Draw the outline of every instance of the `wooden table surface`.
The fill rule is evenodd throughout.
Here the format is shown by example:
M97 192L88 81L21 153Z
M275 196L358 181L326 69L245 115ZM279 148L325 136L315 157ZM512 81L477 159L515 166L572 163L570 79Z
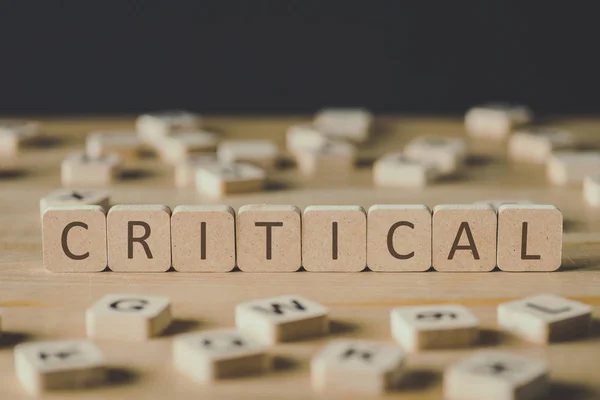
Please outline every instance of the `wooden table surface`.
M237 207L253 203L294 204L303 207L313 204L357 204L366 208L375 203L422 203L432 206L444 203L466 203L490 199L525 199L540 203L556 204L563 212L565 219L563 268L553 273L443 273L431 271L420 273L308 273L177 273L49 273L42 267L39 198L60 186L60 161L70 151L83 148L85 133L100 129L133 129L133 118L113 118L45 119L42 125L47 138L42 144L24 151L12 167L0 173L0 308L3 334L0 338L0 399L17 399L27 397L15 378L12 346L22 341L85 337L84 310L106 293L134 293L170 295L175 321L164 336L146 342L98 341L111 368L111 385L83 391L61 391L46 397L57 399L110 399L275 398L302 399L318 397L311 389L309 378L309 359L331 338L351 337L391 342L389 312L395 306L457 302L470 307L483 323L482 341L475 349L428 351L408 356L409 371L405 385L388 396L405 399L433 399L441 397L441 373L446 366L478 349L502 349L547 358L551 367L552 386L548 399L600 399L600 217L600 210L585 206L580 187L557 187L547 184L544 166L509 163L505 156L506 142L469 141L471 155L465 173L459 178L443 181L422 189L373 188L371 162L386 151L400 150L408 139L422 134L465 135L461 118L419 118L384 116L376 118L376 130L371 141L360 148L360 162L348 181L339 181L334 174L306 180L290 162L273 173L266 192L232 196L216 202L199 196L194 189L175 189L172 168L150 157L128 165L126 175L110 188L113 203L160 203L173 207L180 204L223 203ZM173 369L171 358L171 338L178 333L234 326L234 304L251 299L296 293L329 306L333 333L328 337L274 346L275 369L266 375L227 380L211 386L199 386ZM496 329L496 305L505 301L546 291L592 304L596 320L590 338L545 346L528 344ZM225 137L273 138L284 148L284 132L290 124L308 121L310 117L208 117L205 124L224 133ZM600 118L558 119L555 124L575 130L587 147L600 145Z

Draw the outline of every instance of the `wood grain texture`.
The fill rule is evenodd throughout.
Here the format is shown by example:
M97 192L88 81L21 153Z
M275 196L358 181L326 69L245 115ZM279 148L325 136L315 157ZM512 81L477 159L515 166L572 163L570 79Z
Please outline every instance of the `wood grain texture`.
M384 152L400 150L413 137L427 134L465 136L462 119L390 117L376 118L376 131L371 141L359 147L359 167L346 178L338 180L304 177L288 162L271 174L266 192L233 195L220 200L203 197L192 188L174 188L173 167L149 157L128 165L125 174L110 187L113 203L165 204L170 207L185 204L230 204L237 210L242 204L297 204L301 209L312 204L356 204L368 209L372 204L392 203L437 205L500 198L525 199L538 203L555 203L565 215L563 267L559 272L529 273L449 273L433 272L399 273L215 273L50 273L43 269L39 198L60 186L60 162L67 153L84 147L85 134L93 130L134 128L133 118L42 120L42 129L47 135L41 146L25 149L10 169L0 169L0 307L4 332L0 340L0 398L13 399L26 398L16 379L13 364L13 345L21 341L85 337L85 309L107 293L138 293L171 297L175 321L163 336L145 343L97 340L111 369L111 385L86 391L64 392L46 396L51 399L120 399L273 398L304 399L317 397L310 387L309 361L332 338L354 338L391 342L389 312L394 306L446 303L458 303L469 306L485 328L479 349L504 349L548 359L553 384L550 399L596 399L600 397L600 322L600 210L585 205L580 187L559 187L548 184L543 166L507 163L504 143L469 140L470 156L463 175L422 188L402 189L372 187L372 161ZM176 371L171 362L171 341L174 334L234 326L234 307L239 302L286 294L299 294L329 307L333 323L330 337L277 345L269 351L276 357L275 370L262 376L227 380L211 386L200 386ZM502 302L538 293L554 293L593 305L595 318L591 338L537 347L498 331L496 324L496 306ZM409 381L405 388L388 396L405 399L438 399L441 394L441 373L446 366L470 353L473 349L426 351L408 357ZM310 117L206 117L207 128L223 131L226 138L265 138L274 140L283 148L287 126L307 122ZM556 122L562 127L573 129L584 143L598 147L595 135L600 129L600 119L573 119Z

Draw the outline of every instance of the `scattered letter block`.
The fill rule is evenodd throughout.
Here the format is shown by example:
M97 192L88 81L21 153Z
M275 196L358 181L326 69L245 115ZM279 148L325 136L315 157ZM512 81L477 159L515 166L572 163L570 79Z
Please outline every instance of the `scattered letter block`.
M24 389L33 396L49 390L71 389L95 386L105 381L107 376L103 356L99 348L92 341L82 340L65 340L61 341L28 342L17 345L14 351L16 375Z
M213 155L194 155L180 161L175 164L175 185L180 188L193 186L196 180L197 170L201 167L213 164L217 164L217 158Z
M416 159L411 159L399 153L388 153L376 161L373 168L373 176L374 182L377 186L386 187L420 187L425 186L440 175L436 166L430 163Z
M204 194L210 197L220 197L230 194L252 192L263 190L266 179L266 174L263 169L247 163L236 163L231 165L225 164L213 164L200 167L196 173L196 187L199 193Z
M464 139L460 138L427 136L421 136L413 139L407 143L404 149L404 154L408 159L434 166L441 175L450 175L460 171L467 156L467 148Z
M592 173L584 178L583 187L583 191L584 199L589 206L596 207L600 207L600 174L596 173Z
M323 335L329 332L328 310L321 305L300 296L292 295L256 300L238 304L235 311L236 328L247 331L255 336L257 340L269 344L298 340L310 337Z
M142 115L136 120L136 130L145 143L155 145L167 135L174 132L189 130L195 130L199 128L201 123L201 119L199 115L184 111L175 110Z
M139 158L142 143L139 137L133 132L93 132L86 137L86 153L90 158L95 159L112 154L118 154L122 159L133 160Z
M233 140L225 141L219 144L217 152L217 156L220 161L224 163L246 162L268 170L272 169L275 165L277 160L279 151L275 142L268 140L256 140Z
M287 130L286 137L286 144L287 150L293 153L304 150L317 150L323 146L328 140L324 134L312 125L293 125Z
M74 189L57 189L40 199L40 215L42 215L47 208L51 206L73 206L96 205L101 206L104 211L108 211L110 204L110 200L109 193L104 190L82 189L72 190Z
M0 156L7 157L15 156L18 152L21 145L32 141L39 136L39 124L31 121L11 120L0 120Z
M477 342L479 335L479 321L466 307L459 305L428 305L430 306L398 307L391 311L391 323L392 335L403 348L408 351L417 351L427 349L465 347L470 346Z
M206 156L210 153L216 150L218 139L218 135L214 133L205 131L189 131L185 132L180 132L165 136L161 143L157 148L163 160L170 163L176 164L185 160L194 155L202 155Z
M522 125L529 123L533 118L532 112L526 106L501 103L493 103L472 108L466 113L465 120L465 126L468 134L474 137L479 137L493 139L502 139L509 135L513 128Z
M170 299L164 296L153 296L129 294L108 294L103 297L91 307L86 310L86 328L88 337L96 339L111 339L144 340L158 335L166 329L171 322Z
M302 226L302 260L304 268L308 271L323 272L355 272L362 271L366 266L366 214L363 208L359 206L308 206L304 212Z
M397 346L384 343L364 340L334 340L327 345L311 360L311 379L313 388L320 392L333 392L360 393L366 395L381 395L387 390L397 386L404 372L405 355Z
M243 272L295 272L301 267L301 212L296 206L288 205L247 205L240 208L238 212L237 229L237 265Z
M545 163L552 153L557 150L563 150L575 147L576 141L574 135L570 132L562 129L548 128L531 128L524 130L520 130L514 133L510 138L508 144L508 154L510 158L516 161L541 164Z
M538 399L547 390L549 378L547 364L543 361L520 355L495 351L484 351L476 354L455 363L445 370L443 379L444 393L444 398L450 400L529 400Z
M578 152L560 151L552 154L548 160L546 166L547 175L550 182L556 185L562 185L574 183L576 184L581 183L587 175L597 172L600 168L600 152Z
M61 165L61 178L63 186L106 186L111 184L118 172L118 168L121 163L121 158L115 154L111 154L95 158L91 158L83 153L73 153L64 159Z
M370 133L373 117L368 110L359 108L355 109L350 108L346 109L329 108L319 111L315 116L314 123L315 127L329 136L361 143L367 140Z
M171 252L170 209L162 205L118 205L111 208L107 217L108 255L108 263L111 270L123 272L165 272L171 267Z
M54 272L94 272L103 271L107 265L106 218L105 211L99 206L87 206L73 206L51 207L44 212L42 220L43 263L47 270Z
M431 266L431 228L432 220L431 211L426 205L373 205L369 210L367 220L368 227L367 232L367 265L373 271L427 271Z
M590 325L592 308L586 304L549 294L543 294L498 305L498 322L499 326L531 342L542 344L551 342L564 341L588 335Z
M355 146L345 141L340 141L328 140L321 146L315 149L307 149L297 150L295 153L297 163L300 170L305 176L313 176L318 175L320 179L329 180L334 180L345 179L354 168L357 152Z
M562 240L563 218L562 214L556 206L550 205L505 204L499 207L498 215L497 267L505 271L555 271L561 266L562 256Z
M266 372L270 367L271 362L266 347L244 333L233 329L226 330L216 330L180 335L173 340L173 361L176 369L199 383L207 383L220 379Z
M493 270L496 264L496 249L497 213L490 204L475 204L473 205L438 205L433 210L432 261L433 267L438 271L467 271L480 272Z
M171 221L172 266L178 271L191 272L229 272L235 267L236 258L235 249L236 244L235 233L235 212L231 207L224 205L199 205L197 206L178 206L174 209Z

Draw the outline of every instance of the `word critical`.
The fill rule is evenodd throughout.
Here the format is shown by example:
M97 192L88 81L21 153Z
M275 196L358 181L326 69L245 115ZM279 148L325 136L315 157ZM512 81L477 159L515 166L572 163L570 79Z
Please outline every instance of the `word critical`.
M373 205L367 213L361 206L309 206L303 211L292 205L249 205L241 207L237 213L227 205L196 205L178 206L172 211L164 205L115 205L106 213L101 205L68 205L47 207L42 214L43 260L47 270L58 272L93 272L107 269L125 272L163 272L173 267L176 271L197 272L226 272L236 268L249 272L292 272L301 269L318 272L357 272L366 269L383 272L426 271L432 267L438 271L492 271L496 266L505 271L554 271L561 266L563 215L555 205L503 204L496 208L490 204L465 204L461 205L438 205L431 211L426 205Z

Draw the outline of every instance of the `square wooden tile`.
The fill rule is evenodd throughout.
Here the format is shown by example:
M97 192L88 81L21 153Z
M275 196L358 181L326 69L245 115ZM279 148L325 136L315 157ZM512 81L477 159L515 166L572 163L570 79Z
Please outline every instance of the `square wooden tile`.
M232 270L236 263L235 211L229 206L223 205L180 205L175 208L171 220L171 230L172 264L175 270L183 272L227 272Z
M407 159L430 165L436 168L438 173L442 175L449 175L459 172L462 168L468 154L467 146L464 139L455 137L419 136L408 142L404 148L404 154Z
M533 121L533 112L525 106L521 105L505 103L489 103L469 109L465 116L465 126L467 133L471 136L492 139L502 139L508 136L513 129Z
M193 187L196 181L197 170L201 167L213 164L218 164L216 155L191 155L175 164L175 186L180 188L189 187Z
M443 379L444 393L444 398L451 400L521 400L538 399L548 390L549 382L549 372L547 363L539 359L507 352L493 351L482 351L454 363L445 370Z
M104 208L94 205L83 205L79 206L55 206L47 208L43 214L42 223L43 261L46 269L53 272L96 272L103 271L107 265L106 217Z
M37 395L45 391L71 389L80 389L101 384L107 379L107 372L103 355L100 349L93 342L86 340L61 340L59 341L45 341L21 343L15 347L14 357L16 377L27 392L32 395Z
M321 110L315 115L314 122L315 127L330 137L349 140L360 143L364 142L369 138L373 119L373 115L368 110L361 108L327 108Z
M460 271L483 272L493 270L496 265L496 249L497 213L490 204L458 205L438 205L433 209L432 238L432 265L438 271Z
M288 128L286 135L286 147L288 151L293 153L297 151L306 150L317 150L323 146L329 139L313 125L309 124L303 124L301 125L294 125Z
M232 194L251 192L258 192L263 190L266 180L266 172L262 169L253 165L246 163L223 164L219 163L202 166L197 169L196 176L196 187L198 192L209 197L217 198Z
M39 124L33 121L17 120L5 120L0 120L0 156L5 157L12 157L17 155L22 145L34 141L39 135Z
M191 131L177 132L164 137L157 149L163 161L174 164L180 163L192 156L196 155L207 156L216 151L219 136L215 133L203 130Z
M238 212L237 227L237 265L243 272L296 272L301 266L301 212L298 207L291 205L247 205L241 207Z
M145 340L158 335L164 331L171 323L171 304L169 298L165 296L154 296L134 294L107 294L86 310L86 329L88 338L99 339Z
M560 151L552 154L547 161L546 166L547 177L551 183L556 185L575 184L581 184L587 175L597 172L600 168L600 152L586 152L564 151Z
M329 333L328 309L320 304L297 295L286 295L277 297L255 300L237 304L235 311L236 327L251 334L262 343L272 344L305 339L309 337L320 336Z
M426 205L373 205L369 210L367 218L367 266L373 271L397 272L402 271L427 271L431 266L431 232L432 218L431 211Z
M217 150L217 156L220 161L224 163L234 163L238 162L249 163L268 170L272 169L275 167L279 154L279 150L275 142L271 140L255 139L250 139L240 140L228 140L220 143Z
M503 329L513 333L528 341L542 344L570 340L586 336L589 332L591 320L592 307L586 304L551 294L543 294L500 304L498 308L498 325Z
M376 160L373 169L373 180L375 185L383 187L422 187L429 184L441 175L438 168L432 163L425 160L411 159L399 152L394 153L388 153Z
M314 149L302 149L295 152L296 161L301 173L310 177L318 175L321 180L333 180L338 181L341 179L346 179L354 169L357 156L357 152L355 146L345 141L333 140L327 140L321 147Z
M179 110L172 110L160 112L144 114L138 117L136 121L136 129L142 140L148 144L155 144L167 135L174 132L186 130L195 130L200 128L202 120L200 115L185 111Z
M561 211L554 205L523 204L504 204L498 210L497 266L504 271L555 271L561 266L562 258L563 218Z
M199 383L205 384L219 379L263 373L270 369L271 361L267 351L267 347L255 340L244 332L233 329L219 329L192 333L177 336L173 341L173 362L176 369Z
M583 197L587 205L594 207L600 207L600 175L597 171L588 175L584 178L583 185Z
M171 238L170 225L171 213L169 208L163 205L116 205L111 208L107 217L108 263L111 270L122 272L165 272L171 267Z
M320 392L336 392L356 395L358 393L365 395L381 395L387 390L397 387L405 371L405 354L399 347L386 343L367 340L355 340L341 339L329 342L311 361L311 380L313 388Z
M111 184L118 174L118 168L121 163L121 158L115 154L111 154L97 158L91 158L82 152L69 154L63 161L61 165L61 179L63 186L71 187L74 186L80 187L101 186L107 186Z
M139 158L142 147L142 142L135 132L119 131L111 132L93 132L88 135L86 139L86 154L93 159L98 158L112 154L116 154L125 160L134 160Z
M533 127L526 129L518 130L511 135L508 144L508 154L511 159L519 162L523 162L541 164L545 163L554 151L574 148L577 143L576 139L572 132L560 128L544 127Z
M395 308L391 312L391 325L392 335L402 348L412 352L427 349L450 348L466 347L474 345L477 341L479 336L479 320L469 309L461 305L446 304Z
M363 208L359 206L309 206L304 210L302 226L302 260L304 268L308 271L321 272L355 272L362 271L366 266L366 241L367 221L366 214Z

